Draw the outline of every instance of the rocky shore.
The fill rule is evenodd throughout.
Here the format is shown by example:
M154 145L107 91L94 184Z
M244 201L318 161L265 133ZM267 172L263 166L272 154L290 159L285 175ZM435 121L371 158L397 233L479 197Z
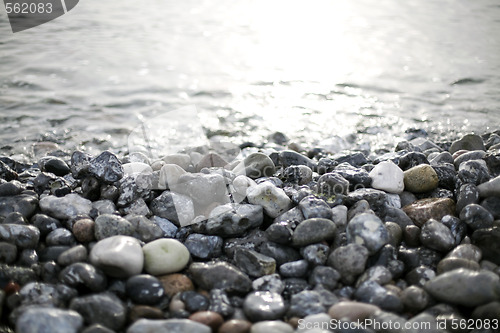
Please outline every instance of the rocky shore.
M236 160L229 159L225 152L198 147L154 160L139 152L119 157L107 151L93 157L79 150L70 154L55 150L31 164L0 156L0 332L36 333L179 332L260 333L295 332L498 332L500 311L500 131L479 135L469 134L450 143L430 139L424 131L414 131L407 141L398 142L392 151L328 151L319 148L303 149L280 135L264 145L244 144Z

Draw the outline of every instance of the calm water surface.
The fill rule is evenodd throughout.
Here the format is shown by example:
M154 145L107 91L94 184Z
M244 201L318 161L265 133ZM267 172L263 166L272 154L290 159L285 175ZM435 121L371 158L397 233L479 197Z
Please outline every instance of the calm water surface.
M393 0L321 1L219 0L215 1L127 0L81 0L75 9L53 22L12 35L4 9L0 10L0 154L32 154L32 143L39 141L55 141L64 149L84 149L91 152L108 148L118 152L126 151L128 134L142 121L187 106L196 108L200 120L186 119L200 124L208 136L223 135L237 142L249 140L259 142L273 131L283 131L293 139L307 143L317 143L336 136L353 140L352 132L356 134L354 143L374 146L386 143L390 146L410 127L424 128L435 135L448 137L470 131L483 132L500 128L500 3L496 0L470 0L405 1ZM172 136L176 136L168 117L159 117L153 124Z

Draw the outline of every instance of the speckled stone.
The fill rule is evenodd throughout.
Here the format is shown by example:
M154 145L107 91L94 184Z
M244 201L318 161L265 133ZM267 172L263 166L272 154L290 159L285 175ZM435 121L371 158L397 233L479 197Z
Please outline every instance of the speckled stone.
M175 273L158 277L165 291L166 295L172 297L176 294L181 292L194 290L194 286L190 278L183 274Z
M95 223L93 220L89 219L78 219L73 225L73 226L72 230L73 234L78 241L83 243L87 243L92 241L95 240Z
M405 190L414 193L422 193L431 191L437 187L439 183L439 179L437 174L435 170L430 165L426 164L421 164L409 169L404 172L404 182Z
M456 141L453 142L449 150L450 153L452 154L460 150L467 150L471 151L476 150L485 150L484 143L482 139L479 135L473 134L467 134L460 139Z
M336 248L330 255L328 259L328 265L336 269L341 275L342 281L349 283L353 283L356 276L364 272L369 253L365 247L354 243Z
M365 213L355 216L348 224L346 231L348 243L353 243L362 245L367 248L370 253L373 254L379 250L383 246L389 242L389 235L382 221L376 216L372 214Z
M250 204L258 205L262 206L267 215L273 218L278 216L291 208L291 199L287 196L283 190L278 188L269 182L264 182L252 187L247 190L247 197Z
M80 331L83 325L83 318L77 312L70 310L66 310L46 307L33 307L35 308L30 308L23 312L16 322L16 332L45 333L43 332L60 333L76 333Z
M225 262L219 262L199 263L195 262L190 265L189 271L193 279L197 285L206 290L221 289L228 291L245 292L249 291L251 287L251 281L248 276L232 265Z
M132 236L135 230L132 224L128 221L120 216L116 215L108 214L104 214L96 217L94 228L94 232L95 238L99 241L112 236L123 235L128 236Z
M252 277L260 277L265 275L269 275L274 273L276 269L276 261L272 258L252 250L247 249L243 248L237 248L234 253L234 261L236 265L245 273Z
M446 252L450 250L454 247L455 243L454 238L450 229L441 223L433 219L430 219L422 226L420 236L420 240L423 245L429 248L437 251Z
M40 231L35 227L30 225L8 224L0 224L0 240L13 244L22 249L29 248L35 248L39 241L40 235Z
M494 217L490 212L483 207L479 205L475 204L470 204L465 206L460 213L460 219L465 222L468 226L474 230L488 228L493 226Z
M455 215L455 202L448 198L430 198L418 200L411 204L403 207L403 211L408 215L416 225L420 227L431 218L439 221L446 215Z

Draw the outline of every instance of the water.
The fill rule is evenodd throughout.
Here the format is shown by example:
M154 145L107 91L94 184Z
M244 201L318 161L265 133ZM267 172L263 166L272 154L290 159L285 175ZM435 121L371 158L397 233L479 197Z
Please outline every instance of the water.
M55 141L64 149L82 149L93 152L109 148L119 153L127 150L127 135L143 120L184 107L196 107L204 131L208 136L222 135L236 142L249 141L261 142L270 133L281 130L294 140L315 145L323 139L339 136L357 144L392 144L410 127L424 128L436 136L449 137L472 131L481 133L499 128L500 81L500 3L496 0L428 0L288 1L240 0L196 1L145 0L141 1L115 0L98 1L82 0L75 9L57 20L21 33L12 34L4 9L0 13L0 154L33 154L32 143L39 141ZM158 128L169 128L168 117L159 117Z

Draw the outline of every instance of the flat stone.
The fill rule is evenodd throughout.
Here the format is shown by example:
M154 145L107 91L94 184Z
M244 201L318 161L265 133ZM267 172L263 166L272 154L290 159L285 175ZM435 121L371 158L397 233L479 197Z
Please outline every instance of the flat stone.
M206 290L218 289L222 289L228 292L248 292L251 288L251 281L248 276L232 265L225 262L217 262L199 263L195 262L190 265L189 271L197 285Z
M418 200L411 204L403 207L403 211L410 217L415 224L420 227L431 218L440 221L444 216L449 215L455 216L455 203L452 199L446 198L430 198Z
M348 243L353 243L362 245L367 248L370 253L373 254L379 250L383 246L389 242L389 235L382 221L375 215L367 213L363 213L355 217L348 223L346 231L347 239Z
M429 281L424 285L424 289L433 297L439 301L469 307L474 307L498 300L500 295L500 277L496 274L492 272L484 270L478 271L473 271L465 269L457 269L437 276Z
M186 332L207 333L211 333L212 331L210 327L189 319L170 319L162 320L140 319L132 324L126 331L128 333L146 333L144 332L153 333L167 332L178 333Z
M399 193L403 192L404 188L404 173L397 165L390 161L385 161L378 164L370 171L369 175L372 180L371 186L376 189L382 190L391 193Z
M294 246L303 246L315 243L318 243L325 240L331 240L335 236L336 230L336 226L334 222L330 220L322 218L312 218L304 221L299 224L295 230L293 234L292 242Z
M414 193L422 193L431 191L436 188L439 184L439 178L435 170L430 165L426 164L421 164L409 169L404 172L404 190Z
M243 248L237 248L234 253L234 261L236 265L245 273L252 277L260 277L265 275L269 275L274 273L276 269L276 263L275 259L259 253L255 251Z
M460 150L471 150L469 151L478 150L485 150L485 148L484 143L482 139L479 135L471 134L467 134L460 139L456 141L453 142L449 150L450 153L452 154Z
M246 158L233 168L233 173L237 175L245 175L250 178L255 179L263 177L272 177L275 171L275 166L273 162L267 155L260 153L253 153L246 157Z
M89 257L90 262L95 266L103 270L109 276L120 278L124 278L141 273L144 263L144 257L142 248L138 240L132 237L119 235L106 238L96 243L91 250Z
M83 326L83 318L76 311L53 308L36 307L38 308L30 308L23 312L18 318L16 322L16 332L21 332L40 333L44 332L59 333L79 333Z
M190 254L185 245L178 241L173 239L158 239L143 246L142 250L144 254L144 268L147 273L154 275L162 275L181 271L188 263L190 259Z
M42 212L53 217L60 219L70 219L79 215L89 215L92 208L92 204L91 201L84 198L75 193L70 193L63 197L48 196L41 198L39 205Z
M258 205L262 206L267 215L274 218L280 215L291 208L291 199L287 196L283 190L278 188L269 182L264 182L252 187L247 190L247 197L250 204Z

